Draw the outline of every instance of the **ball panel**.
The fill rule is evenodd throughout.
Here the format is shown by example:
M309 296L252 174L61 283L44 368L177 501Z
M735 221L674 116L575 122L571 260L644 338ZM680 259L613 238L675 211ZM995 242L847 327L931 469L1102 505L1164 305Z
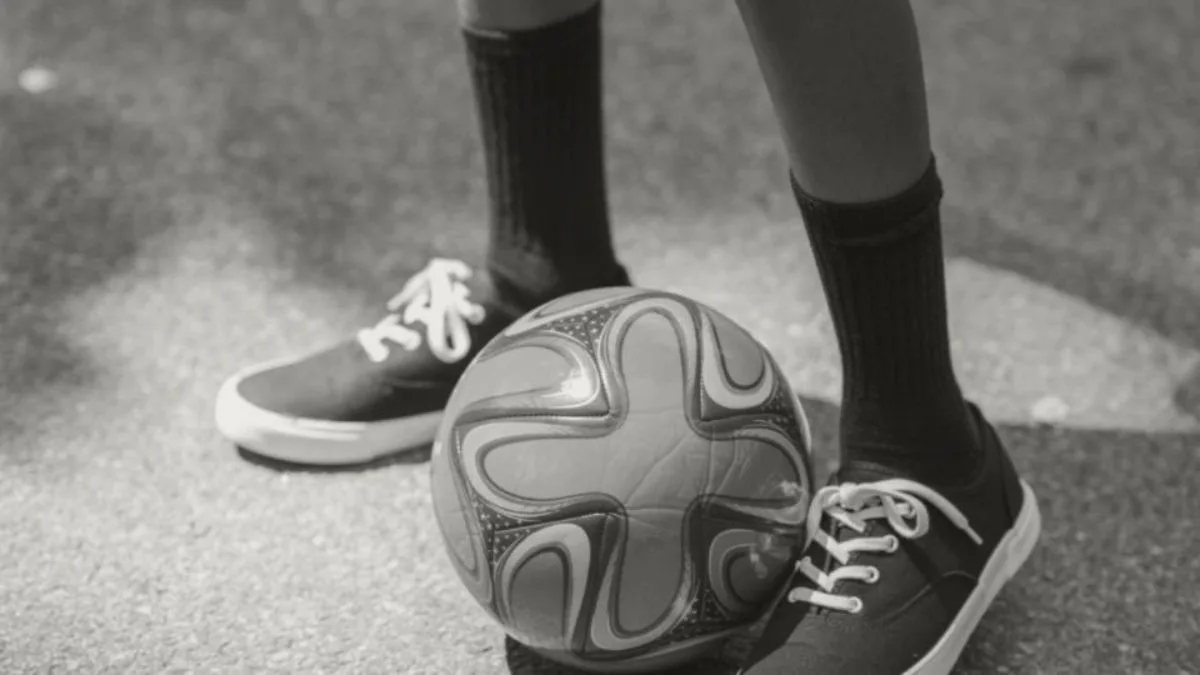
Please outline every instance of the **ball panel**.
M725 452L714 454L713 478L709 492L726 498L762 502L764 507L774 506L770 503L779 500L795 501L791 496L796 486L807 488L807 482L796 462L788 436L771 426L763 425L738 430L732 439L724 442L728 446Z
M457 563L471 571L476 565L470 545L470 537L477 533L471 531L467 516L468 510L463 504L455 485L452 471L447 464L446 453L438 447L431 455L431 491L436 520L444 537L450 553Z
M479 359L460 379L444 414L454 416L456 425L474 421L477 415L461 416L468 410L489 409L496 414L504 414L502 408L511 407L539 410L546 400L560 398L574 391L563 393L563 383L574 379L576 373L580 370L578 362L567 349L544 341L523 341ZM578 403L578 397L571 396L570 401Z
M780 585L790 573L788 551L781 551L784 555L773 554L762 550L768 546L757 541L753 546L731 557L724 573L729 588L733 593L745 606L758 607L773 599Z
M483 454L483 475L491 486L506 493L505 500L516 499L529 503L550 502L597 493L610 494L612 486L621 484L630 471L619 466L609 466L619 461L619 453L607 451L608 441L604 438L587 439L589 443L573 443L581 434L572 433L570 428L557 425L515 421L492 423L472 435L471 443L489 443ZM479 438L486 431L487 439Z
M671 631L687 612L690 588L684 584L672 589L674 601L667 609L664 617L647 628L637 632L622 629L616 615L619 610L617 599L619 586L627 581L620 572L621 560L618 556L608 560L598 593L598 599L589 629L588 637L595 648L601 652L618 653L639 651L654 643ZM676 561L681 557L677 554Z
M710 320L706 316L700 332L701 348L698 364L704 397L702 404L702 419L710 420L750 413L757 413L777 395L781 387L786 388L786 382L774 367L766 367L767 358L763 349L756 342L748 355L724 354L718 341L717 335ZM763 376L758 378L750 386L740 386L731 380L727 368L727 359L756 359L764 360Z
M718 533L712 540L707 551L707 578L716 600L726 609L737 616L749 613L764 599L758 591L763 586L776 580L766 573L770 570L760 569L762 575L745 584L744 571L737 565L749 563L751 556L763 543L765 535L757 530L731 528ZM751 567L750 572L756 571Z
M509 551L497 566L501 611L507 628L529 646L563 649L569 646L574 624L578 619L583 596L586 589L591 553L587 534L570 523L559 523L537 531Z
M462 377L445 415L454 414L453 422L443 422L460 428L481 421L494 418L544 416L569 414L573 418L603 416L609 409L599 368L587 347L563 335L554 333L539 333L501 344L485 355Z
M496 533L497 539L508 539L511 543L496 557L495 572L498 598L497 605L502 622L513 636L530 646L546 649L582 651L586 645L585 635L597 601L596 590L604 561L609 559L618 541L623 538L624 518L610 513L580 513L555 522L521 527ZM522 604L528 612L533 607L521 598L528 592L538 593L543 585L557 583L558 578L562 580L563 596L561 629L556 632L533 630L527 620L519 631L515 623L514 608ZM552 571L549 577L544 576L547 568L528 564L550 550L560 558L562 574ZM603 510L606 504L597 504Z
M757 618L767 608L766 603L788 578L792 554L804 543L803 528L782 526L768 520L757 519L743 512L740 504L723 498L714 498L703 506L692 524L690 556L704 568L703 586L710 590L713 604L729 621L729 625L740 625Z
M470 593L484 606L490 605L492 594L489 566L486 559L483 540L470 499L465 488L459 485L458 473L441 440L435 443L431 458L431 491L435 518L444 541L452 566Z
M614 629L627 634L641 633L670 618L671 610L676 606L678 591L683 585L687 562L683 555L682 527L683 513L659 509L647 510L630 509L627 513L627 537L621 552L620 581L615 598Z
M767 373L768 363L760 343L747 332L724 315L718 312L709 310L705 314L710 323L716 348L716 354L722 367L720 372L725 376L726 384L732 388L743 389L753 389Z
M557 491L556 481L532 481L525 483L510 483L502 488L488 473L487 457L501 448L511 448L519 452L547 437L553 438L558 427L548 421L533 419L525 421L515 418L506 418L468 428L462 434L458 446L461 459L459 468L480 498L491 507L511 516L546 519L558 505L556 501L573 495L552 493ZM514 475L510 468L496 462L492 467L504 469L500 479L509 478ZM540 494L531 495L523 491L525 484L544 491ZM534 469L533 477L542 476L540 470ZM523 473L514 474L523 478L531 474Z

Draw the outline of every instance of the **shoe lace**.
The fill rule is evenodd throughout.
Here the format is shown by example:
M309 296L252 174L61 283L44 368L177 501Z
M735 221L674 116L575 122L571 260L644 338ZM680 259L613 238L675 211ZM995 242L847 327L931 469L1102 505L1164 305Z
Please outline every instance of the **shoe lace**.
M862 611L863 601L856 596L832 593L834 586L840 581L851 580L872 584L879 580L879 569L873 566L849 564L852 554L859 552L894 553L899 549L899 537L912 540L923 536L930 527L928 504L938 509L957 527L962 530L978 545L983 541L970 526L966 517L944 497L927 486L905 479L891 479L872 483L848 483L824 487L817 492L808 512L807 529L810 534L810 543L823 547L838 566L827 572L819 569L808 555L796 563L796 571L812 582L813 587L802 586L792 589L787 596L789 603L806 602L820 607L852 613ZM839 541L819 527L824 516L862 535L871 520L885 520L894 534L877 537L861 536Z
M388 314L376 325L360 330L355 337L371 360L378 363L387 359L391 352L389 342L409 351L417 349L424 342L434 356L445 363L460 361L468 352L471 346L469 325L481 323L485 316L485 308L469 300L470 289L463 283L473 274L469 266L458 260L434 259L420 272L409 279L398 294L387 302ZM419 322L424 324L424 334L413 326Z

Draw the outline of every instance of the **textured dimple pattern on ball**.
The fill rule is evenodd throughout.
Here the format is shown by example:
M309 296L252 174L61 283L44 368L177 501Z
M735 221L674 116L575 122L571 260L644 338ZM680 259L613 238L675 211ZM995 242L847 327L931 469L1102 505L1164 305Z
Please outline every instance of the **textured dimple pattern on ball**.
M591 309L583 313L554 321L545 326L545 330L560 333L578 341L586 347L589 353L594 354L596 345L604 329L613 315L618 311L621 307L605 306Z
M472 501L475 509L488 558L489 569L494 572L496 563L509 549L521 541L527 533L527 528L533 521L516 518L500 513L481 501L477 496L473 496Z

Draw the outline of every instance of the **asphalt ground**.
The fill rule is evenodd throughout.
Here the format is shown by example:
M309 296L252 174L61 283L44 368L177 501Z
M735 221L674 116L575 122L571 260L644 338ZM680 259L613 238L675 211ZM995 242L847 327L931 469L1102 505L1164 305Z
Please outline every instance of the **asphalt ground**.
M0 673L338 673L485 674L501 672L500 633L473 605L445 565L431 515L426 467L414 459L353 473L284 473L248 463L218 437L211 423L212 399L223 377L251 362L310 350L378 318L379 306L432 253L478 256L485 194L470 95L451 2L358 0L6 0L0 22ZM1200 49L1200 7L1192 0L1136 2L919 0L936 142L947 191L945 218L954 345L965 387L998 421L1022 470L1039 493L1046 525L1041 546L989 612L962 661L961 673L1200 673L1200 477ZM752 52L730 2L610 2L607 44L610 174L619 249L642 285L675 290L708 302L751 328L776 354L807 402L827 464L835 430L839 363L817 278L785 181L783 152ZM28 68L46 68L57 80L38 94L18 86Z

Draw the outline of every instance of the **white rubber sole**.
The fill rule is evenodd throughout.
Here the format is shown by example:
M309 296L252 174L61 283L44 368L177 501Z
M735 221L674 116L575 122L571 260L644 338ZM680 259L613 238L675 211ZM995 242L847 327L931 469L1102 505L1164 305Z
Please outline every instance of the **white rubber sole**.
M1000 590L1019 570L1028 558L1040 535L1041 519L1034 491L1022 480L1023 505L1015 523L997 546L983 570L977 585L942 638L923 658L902 675L950 675L968 640Z
M284 361L274 361L239 372L224 383L216 397L215 420L218 430L233 443L256 454L274 459L297 464L330 466L360 464L432 443L442 416L442 410L398 419L373 422L336 422L287 416L264 409L243 398L237 391L239 383L247 377L288 363Z

